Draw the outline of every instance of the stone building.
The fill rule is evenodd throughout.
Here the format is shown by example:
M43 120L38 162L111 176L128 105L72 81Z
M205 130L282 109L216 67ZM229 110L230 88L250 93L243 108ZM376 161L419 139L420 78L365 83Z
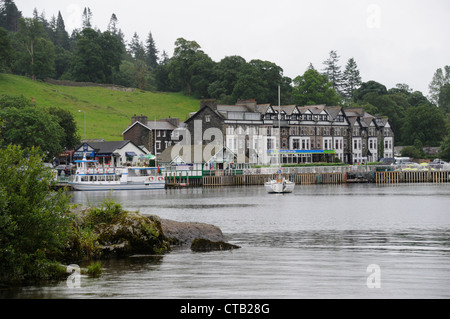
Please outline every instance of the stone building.
M258 104L253 100L238 100L235 105L222 105L213 100L202 100L199 111L193 113L186 122L186 138L192 145L205 144L220 144L228 148L237 155L238 160L246 160L255 165L264 165L277 162L280 158L283 163L329 162L338 161L349 163L358 163L378 160L381 157L393 157L394 134L387 119L370 115L362 109L344 109L339 106L327 106L323 105L303 106L290 105L278 106L273 106L269 104Z
M184 123L181 123L178 118L172 118L149 121L147 116L143 115L138 116L135 114L131 119L131 125L122 133L123 139L132 141L137 145L144 147L155 155L162 153L166 148L175 143L173 140L173 134L175 130L184 128Z

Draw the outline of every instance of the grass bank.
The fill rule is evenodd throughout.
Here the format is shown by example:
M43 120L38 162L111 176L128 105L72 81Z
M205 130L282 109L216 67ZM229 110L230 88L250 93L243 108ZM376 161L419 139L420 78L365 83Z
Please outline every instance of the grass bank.
M33 81L26 77L7 74L0 74L0 95L6 94L11 95L22 95L35 101L38 107L48 107L53 106L62 108L71 112L76 120L80 137L84 139L84 114L86 114L86 138L103 138L109 141L124 139L121 134L131 123L131 117L135 114L143 114L148 116L149 120L171 117L177 117L183 121L187 119L190 113L199 109L200 100L177 93L149 92L136 89L130 90L119 90L103 87L83 87L56 85L39 81Z

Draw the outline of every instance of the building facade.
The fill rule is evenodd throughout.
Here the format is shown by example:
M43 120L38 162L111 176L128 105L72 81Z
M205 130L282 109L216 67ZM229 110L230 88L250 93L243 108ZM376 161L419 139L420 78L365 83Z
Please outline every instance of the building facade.
M359 163L376 161L382 157L393 157L394 135L387 118L373 116L362 109L344 109L338 106L317 105L300 107L295 105L273 106L269 104L258 104L253 100L238 101L235 105L221 105L212 100L203 100L199 110L192 114L186 122L187 139L194 145L215 143L224 145L237 155L238 161L247 161L254 165L264 165L282 162L289 164L317 162L332 162Z
M153 153L151 154L157 155L163 152L168 147L175 143L172 138L175 130L183 127L184 123L182 123L176 118L172 118L150 121L148 119L145 115L136 116L136 113L131 119L131 124L122 134L124 140L129 140Z

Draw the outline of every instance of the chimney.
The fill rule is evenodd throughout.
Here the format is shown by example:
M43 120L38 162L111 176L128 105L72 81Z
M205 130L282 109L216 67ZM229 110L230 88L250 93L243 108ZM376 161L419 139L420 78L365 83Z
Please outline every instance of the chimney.
M210 107L212 110L216 111L217 109L217 100L215 99L202 99L200 103L200 109L201 109L206 106Z
M146 125L147 125L148 119L148 117L141 114L140 116L137 116L135 113L133 117L132 115L131 122L131 124L133 124L138 121L143 124Z

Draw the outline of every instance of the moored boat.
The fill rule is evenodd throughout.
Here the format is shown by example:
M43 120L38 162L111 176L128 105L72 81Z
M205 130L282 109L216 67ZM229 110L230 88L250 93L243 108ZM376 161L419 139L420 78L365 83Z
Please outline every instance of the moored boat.
M98 160L88 160L85 158L76 161L76 172L72 180L69 184L76 190L84 191L97 190L134 190L157 189L165 189L165 178L161 173L161 169L157 167L112 167L105 165L99 165Z
M280 175L278 178L269 180L269 181L264 184L266 191L270 193L289 193L293 192L295 185L295 183L285 178Z

